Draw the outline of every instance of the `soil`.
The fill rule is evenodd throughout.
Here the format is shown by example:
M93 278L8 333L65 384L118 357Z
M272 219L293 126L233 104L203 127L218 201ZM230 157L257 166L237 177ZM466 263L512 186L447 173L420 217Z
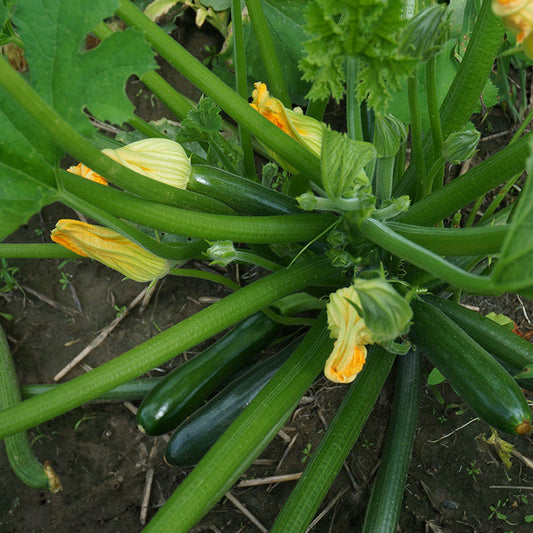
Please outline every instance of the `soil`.
M28 431L35 454L41 461L49 460L60 477L65 490L57 495L27 487L13 475L2 450L0 457L0 533L63 532L133 533L143 529L140 519L144 488L149 469L154 468L154 479L147 511L148 521L191 470L170 468L162 461L165 439L145 436L137 430L134 416L125 403L90 403ZM431 532L525 533L532 530L525 520L533 515L533 472L525 460L514 457L509 471L482 438L490 436L490 429L467 408L446 383L433 387L424 384L415 444L398 531L406 533ZM50 383L58 372L117 316L117 309L130 303L144 287L93 261L12 260L8 266L16 268L17 289L0 293L0 311L14 317L1 322L7 332L21 383ZM382 449L393 395L394 371L384 388L361 435L321 507L326 512L312 530L319 533L359 531ZM227 289L202 281L169 277L161 281L143 312L137 306L87 359L83 363L93 368L130 349L227 294ZM244 475L245 479L301 472L345 394L346 387L332 384L321 378L312 386L285 427ZM295 481L248 488L234 487L231 492L267 530L295 485ZM254 533L262 530L224 497L193 531ZM14 242L49 242L48 234L59 218L77 216L62 205L54 204L44 209L7 240ZM506 314L524 330L531 330L532 303L507 295L501 298L470 300L484 312L494 311ZM208 31L199 32L191 25L179 30L181 40L193 44L199 56L206 55L204 45L220 45L218 37ZM143 119L170 115L133 84L129 88L137 103L144 102ZM503 436L527 459L533 455L532 438ZM150 373L159 376L205 348L206 342ZM65 380L80 374L88 368L81 365L70 371ZM183 91L183 80L174 77L170 81Z

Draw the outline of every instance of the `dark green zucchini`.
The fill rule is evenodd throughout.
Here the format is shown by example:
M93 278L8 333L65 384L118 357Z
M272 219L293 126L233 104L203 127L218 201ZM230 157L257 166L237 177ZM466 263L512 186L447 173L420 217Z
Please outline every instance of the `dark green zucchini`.
M240 214L253 215L299 214L303 212L293 198L245 178L214 167L203 165L193 165L191 176L187 185L188 190L210 197L219 201L230 207Z
M432 295L426 295L422 298L438 308L458 324L472 338L490 353L502 362L512 375L517 375L527 367L533 366L533 345L528 341L496 323L492 320L478 313L452 301L442 299ZM532 391L533 385L533 377L519 381L521 385Z
M202 404L207 397L218 388L220 384L230 376L248 360L255 355L272 340L281 327L263 313L256 313L237 325L221 339L213 344L201 354L188 361L170 373L145 397L137 412L137 423L140 430L150 435L159 435L173 429Z
M397 356L397 372L391 416L385 440L385 444L380 465L366 510L362 533L395 532L400 514L401 507L417 425L418 416L422 365L420 352L416 350L410 350L409 354Z
M492 356L474 340L456 323L436 307L426 301L416 300L412 302L414 321L409 334L410 338L429 360L446 377L450 384L480 418L497 429L512 434L526 434L531 432L531 411L523 394L516 382Z
M170 465L182 467L195 465L274 375L297 347L302 339L297 339L276 354L253 365L238 376L220 392L201 407L179 425L172 435L166 449L165 460Z

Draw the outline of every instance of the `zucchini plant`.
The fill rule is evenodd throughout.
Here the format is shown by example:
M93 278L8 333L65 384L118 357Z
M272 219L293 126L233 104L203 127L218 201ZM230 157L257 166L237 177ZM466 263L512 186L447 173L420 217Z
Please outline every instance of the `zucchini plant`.
M0 238L5 239L48 203L61 202L92 221L61 219L49 234L53 243L0 243L0 257L37 259L49 257L92 258L140 283L155 283L164 276L195 276L224 284L234 292L92 371L21 401L15 393L4 400L0 414L0 438L12 439L30 428L113 391L183 352L234 326L228 335L160 381L140 404L138 424L149 435L177 428L166 456L170 464L199 463L147 525L146 531L187 532L208 512L275 436L312 382L321 374L346 388L346 398L273 527L273 531L304 532L371 412L396 358L399 366L396 398L382 466L365 520L365 531L395 530L416 423L421 355L438 368L480 419L502 431L519 435L531 433L531 411L516 380L525 376L533 358L533 347L448 300L463 294L533 296L532 183L531 133L523 134L532 117L527 115L510 144L458 177L446 169L475 155L479 134L470 122L482 94L485 107L495 104L491 72L505 35L504 23L516 34L517 47L505 53L533 55L529 37L533 32L527 13L507 13L505 1L434 4L430 1L308 2L298 0L279 7L288 21L305 11L305 32L289 46L302 72L297 78L270 34L285 31L268 2L246 0L263 65L248 69L240 0L231 1L233 66L231 85L197 60L129 0L82 2L20 0L0 3L3 42L22 50L29 69L24 75L0 56ZM129 76L136 75L181 121L175 131L139 119L123 90ZM262 362L249 374L233 374L281 332L291 334L294 326L307 329L301 342ZM180 266L191 258L222 266L242 264L262 269L258 280L240 285L228 277ZM205 95L194 105L155 72L157 53ZM516 201L490 205L480 218L484 196L501 186L505 192L525 169L528 175ZM346 101L344 134L322 120L329 99ZM102 135L96 125L106 122L133 127L136 141L126 144ZM190 458L182 439L210 444ZM202 402L231 376L237 380L203 407ZM466 33L468 43L457 64L452 52ZM402 405L410 415L408 425L397 424ZM100 40L91 51L84 45L88 34ZM472 25L461 10L477 8ZM65 169L65 153L80 163ZM476 211L466 218L467 206L476 200ZM399 454L393 444L399 440L408 444ZM217 416L231 404L228 420ZM9 390L17 390L11 369ZM113 16L123 25L107 25ZM34 458L24 458L35 471ZM37 487L46 483L40 472ZM221 110L234 122L224 122Z

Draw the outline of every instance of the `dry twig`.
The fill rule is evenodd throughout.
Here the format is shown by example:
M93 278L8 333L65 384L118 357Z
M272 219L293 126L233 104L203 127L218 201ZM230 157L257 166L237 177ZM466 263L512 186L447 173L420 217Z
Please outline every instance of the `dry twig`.
M306 530L306 533L312 530L317 523L325 516L350 487L346 486L330 501L326 507L309 525Z
M141 302L149 288L148 285L139 293L129 305L125 311L119 313L117 317L95 337L91 343L87 346L73 359L62 369L54 376L53 381L56 382L61 379L71 370L104 341L107 337L135 306Z
M268 529L262 525L259 521L240 501L229 491L225 493L225 497L255 525L260 531L264 533L268 533Z
M140 523L144 526L146 523L147 515L148 511L151 492L154 476L154 465L158 450L159 446L160 439L157 437L154 439L152 448L148 459L144 490L143 497L140 514Z
M298 473L287 474L272 476L261 478L247 479L240 482L236 485L239 488L245 487L258 486L268 484L275 484L281 482L293 481L297 480L302 476L303 472L296 472Z

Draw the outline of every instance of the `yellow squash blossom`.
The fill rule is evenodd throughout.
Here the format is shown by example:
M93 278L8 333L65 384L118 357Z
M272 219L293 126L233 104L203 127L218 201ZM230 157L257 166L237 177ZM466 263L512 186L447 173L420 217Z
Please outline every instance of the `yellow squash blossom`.
M104 149L102 152L124 166L149 178L177 188L186 189L191 173L191 163L185 151L181 145L169 139L157 138L147 138L116 149Z
M336 339L333 350L326 362L324 373L329 380L339 383L351 383L362 369L366 359L367 352L366 345L374 343L373 335L355 308L350 302L360 306L359 298L354 287L342 288L330 295L330 300L327 306L327 317L331 337Z
M116 149L105 148L102 152L125 167L149 178L177 188L186 189L192 170L190 161L184 149L180 144L169 139L157 138L147 138ZM81 163L69 168L69 172L102 184L107 185L105 178L95 172L85 165Z
M324 125L319 121L311 117L304 115L301 109L297 107L293 110L287 108L277 99L270 96L265 84L261 82L254 83L255 89L252 94L253 101L250 105L259 112L267 119L314 153L319 158L321 153L323 130Z
M502 18L504 25L513 32L516 36L517 43L522 45L525 53L529 58L533 58L533 0L493 0L492 5L493 12L498 16Z
M78 175L91 181L104 185L108 185L107 180L100 175L93 171L88 167L82 163L77 164L79 165L68 167L67 171L73 174Z
M121 273L134 281L143 282L151 281L167 274L170 266L169 261L159 257L147 251L138 245L115 231L105 227L90 224L75 220L62 219L57 222L55 229L50 233L53 241L82 256L92 258Z

